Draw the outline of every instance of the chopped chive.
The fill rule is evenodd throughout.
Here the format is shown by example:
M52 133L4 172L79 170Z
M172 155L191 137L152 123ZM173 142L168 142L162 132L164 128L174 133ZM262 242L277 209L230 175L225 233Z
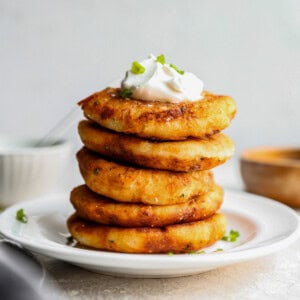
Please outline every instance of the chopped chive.
M28 218L27 218L26 214L25 214L23 209L19 209L16 213L16 220L20 221L18 222L26 223L28 222Z
M132 91L130 89L126 89L126 88L122 90L121 89L120 96L123 98L128 98L132 96Z
M156 61L157 62L161 63L163 66L165 63L165 57L162 53L161 55L157 56Z
M74 243L74 239L72 235L71 235L67 237L66 238L66 245L72 245Z
M214 251L212 252L220 252L224 250L221 248L219 248Z
M240 235L238 231L231 230L230 233L230 238L232 242L235 242Z
M225 236L221 239L224 241L231 242L235 242L240 235L240 233L238 231L234 230L230 230L229 235L227 236Z
M101 171L100 168L94 168L93 172L95 174L93 175L98 175L100 172Z
M207 253L203 250L201 251L192 251L187 253L191 255L198 254L202 254Z
M178 70L178 66L177 68L174 64L170 64L171 69L172 68L177 72L182 75L184 74L184 71L179 69Z
M140 64L139 62L135 61L132 63L131 72L134 74L143 74L145 71L145 67Z

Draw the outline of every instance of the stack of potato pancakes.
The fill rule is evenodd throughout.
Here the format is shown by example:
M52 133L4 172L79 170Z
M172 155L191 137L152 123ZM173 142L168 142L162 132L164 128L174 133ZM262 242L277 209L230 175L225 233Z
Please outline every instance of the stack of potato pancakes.
M231 157L234 151L233 142L225 135L219 132L229 125L236 112L235 102L232 98L203 92L201 101L173 103L135 100L125 96L119 88L107 88L79 102L88 120L84 120L79 123L79 134L84 146L77 154L79 166L85 185L78 186L71 193L71 201L76 211L68 220L68 228L74 239L82 245L104 250L131 253L189 253L210 245L223 237L226 230L226 218L218 212L223 200L223 189L215 183L210 169L223 163Z

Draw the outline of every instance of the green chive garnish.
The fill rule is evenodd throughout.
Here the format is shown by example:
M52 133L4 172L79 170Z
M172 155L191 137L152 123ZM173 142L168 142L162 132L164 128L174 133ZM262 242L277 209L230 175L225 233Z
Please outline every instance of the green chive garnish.
M201 251L192 251L187 253L191 255L198 254L203 254L207 253L203 250Z
M128 89L124 88L126 89L121 90L120 95L122 98L127 98L131 97L132 93L133 92L129 89Z
M94 175L98 175L100 172L101 171L100 168L94 168L93 173Z
M219 248L214 251L212 252L220 252L224 250L221 248Z
M174 64L170 64L171 69L172 68L177 72L182 75L184 74L184 71L177 68Z
M161 63L163 66L165 63L165 57L162 53L161 55L157 56L156 61L157 62Z
M134 74L143 74L145 71L145 69L139 62L135 61L132 63L131 72Z
M235 242L240 235L240 233L239 232L234 230L230 230L229 235L227 236L225 236L221 239L224 241L231 242Z
M16 220L20 221L18 222L26 223L28 222L28 218L27 218L26 214L25 214L23 209L19 209L16 213Z
M74 240L73 236L69 235L71 236L66 237L66 245L73 245L74 241Z

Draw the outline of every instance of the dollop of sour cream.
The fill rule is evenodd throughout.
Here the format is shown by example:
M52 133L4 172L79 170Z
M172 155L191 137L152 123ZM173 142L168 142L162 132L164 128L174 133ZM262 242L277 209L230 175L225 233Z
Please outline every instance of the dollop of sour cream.
M151 55L146 59L138 63L144 67L144 72L139 74L135 74L130 70L126 71L126 75L121 84L122 89L129 89L132 93L131 98L140 100L151 101L172 102L176 103L184 101L192 101L192 102L200 100L203 89L203 82L191 72L180 72L167 63L161 64L154 55Z

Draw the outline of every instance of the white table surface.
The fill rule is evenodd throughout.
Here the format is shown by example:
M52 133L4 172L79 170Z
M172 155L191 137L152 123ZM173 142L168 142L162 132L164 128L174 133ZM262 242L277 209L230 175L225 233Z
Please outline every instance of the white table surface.
M140 279L115 277L94 273L63 262L42 256L38 256L45 266L50 276L46 281L48 285L56 287L58 295L54 298L63 299L176 299L282 299L300 299L300 239L287 248L275 254L247 262L221 268L197 275L177 278L157 279ZM237 160L233 160L215 170L215 180L225 188L242 190L242 184L239 176Z

